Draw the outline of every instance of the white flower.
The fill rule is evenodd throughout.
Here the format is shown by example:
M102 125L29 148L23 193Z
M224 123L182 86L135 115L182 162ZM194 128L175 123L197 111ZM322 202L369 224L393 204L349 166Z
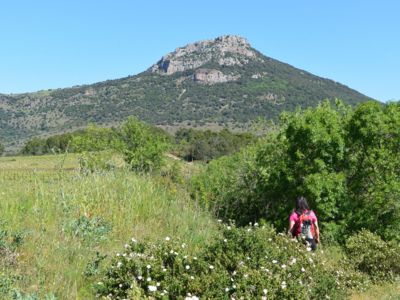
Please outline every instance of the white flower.
M312 257L311 259L310 257L309 260L312 264L313 260Z
M166 236L168 237L165 237L165 241L170 241L170 237Z
M135 238L131 238L131 240L133 243L137 243L137 240Z
M225 288L225 292L229 292L230 289L227 287Z
M197 257L193 257L193 260L197 260Z
M190 268L189 264L188 266L187 264L185 267L186 270L189 270Z
M248 278L248 274L244 274L243 276L244 278Z
M275 264L279 261L276 260L273 260L272 263Z
M286 265L284 264L280 266L282 267L280 268L285 269L286 267Z
M149 284L148 289L150 292L154 292L157 291L157 286L150 285Z
M151 269L151 265L147 265L146 267L147 269Z
M255 224L254 222L254 226L257 227L260 225L256 222Z
M307 247L306 249L308 252L312 250L311 247Z
M220 223L223 221L220 219L216 220Z
M121 289L123 285L121 284L119 284L119 286Z
M117 265L118 269L119 268L123 265L122 262L118 262Z
M129 245L127 244L124 245L125 248L129 248Z
M305 268L303 266L301 269L302 272L305 272Z
M156 285L158 288L160 286L160 282L157 282Z
M162 271L165 272L168 270L165 268L163 268Z
M271 242L272 240L272 238L268 238L268 241Z
M285 281L282 281L281 286L282 289L285 289L287 286Z
M231 287L234 289L236 289L236 285L235 284Z
M231 226L227 226L227 230L231 230Z
M182 258L187 259L188 256L186 255Z
M186 244L184 243L180 246L183 248L187 247L186 246Z
M215 266L211 265L210 264L209 269L213 270L215 268L213 267Z
M146 279L148 283L149 282L151 281L151 277L149 277Z
M295 258L293 258L289 264L292 265L296 263L297 259Z
M247 232L250 232L251 230L251 228L249 228L248 227Z
M142 280L143 277L139 275L137 278L138 280Z
M227 239L222 240L226 243L227 241Z
M267 297L266 296L262 296L261 299L262 300L267 300Z
M190 279L193 280L194 280L194 276L190 276Z
M265 294L265 296L268 292L268 290L267 289L263 289L263 294Z
M116 254L117 258L118 257L122 255L119 253Z

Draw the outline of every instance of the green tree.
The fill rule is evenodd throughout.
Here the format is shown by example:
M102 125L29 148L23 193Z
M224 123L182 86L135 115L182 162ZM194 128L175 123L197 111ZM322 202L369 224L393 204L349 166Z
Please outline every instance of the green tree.
M133 170L141 172L148 172L159 169L163 162L163 153L167 150L168 144L166 137L157 133L148 125L131 116L121 127L121 136L123 143L122 152L124 156L124 159Z

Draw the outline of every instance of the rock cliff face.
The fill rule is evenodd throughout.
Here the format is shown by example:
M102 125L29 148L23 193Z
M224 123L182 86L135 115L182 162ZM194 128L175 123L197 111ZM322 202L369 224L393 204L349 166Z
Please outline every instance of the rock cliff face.
M191 44L184 47L178 48L173 52L168 54L150 68L151 71L155 73L170 75L175 73L198 68L210 62L216 62L220 66L230 66L247 64L251 59L260 59L247 41L247 40L241 37L232 35L225 35L212 40L207 40ZM210 72L209 81L213 78L220 80L224 77L228 78L230 75L222 76L220 73L217 77L215 72ZM197 78L204 78L204 72L202 72L200 76L196 75Z
M240 75L226 75L220 71L219 70L211 69L197 69L193 76L193 80L200 83L209 84L222 83L230 81L234 81L240 78Z

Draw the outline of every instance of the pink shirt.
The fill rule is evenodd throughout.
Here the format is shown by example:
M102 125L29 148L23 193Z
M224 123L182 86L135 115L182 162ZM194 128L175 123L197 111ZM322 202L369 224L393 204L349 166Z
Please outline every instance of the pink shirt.
M292 221L296 223L299 219L299 215L296 212L292 212L289 219L291 223ZM317 218L314 212L312 210L310 213L310 216L313 222L317 222Z

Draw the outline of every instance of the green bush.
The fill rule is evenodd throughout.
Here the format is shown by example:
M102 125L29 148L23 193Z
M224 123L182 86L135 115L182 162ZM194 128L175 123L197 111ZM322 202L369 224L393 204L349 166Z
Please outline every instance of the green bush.
M347 239L345 247L346 251L351 262L355 265L357 269L369 275L373 281L378 281L393 280L395 277L400 275L400 246L393 242L386 242L377 235L365 230L363 230Z
M123 252L116 255L103 278L95 286L98 298L127 299L199 299L258 299L344 299L347 294L347 287L352 287L349 277L341 276L347 271L340 268L334 272L326 266L323 255L306 251L303 245L284 235L275 233L274 229L268 226L260 226L256 225L238 228L232 225L224 226L221 236L216 239L197 253L188 253L186 244L181 241L166 237L164 241L156 244L142 243L132 239Z
M123 144L122 152L123 152L124 159L129 166L134 170L140 172L148 172L159 169L162 165L163 161L163 155L168 146L167 139L153 130L150 126L142 122L135 118L131 117L121 126L121 133Z

